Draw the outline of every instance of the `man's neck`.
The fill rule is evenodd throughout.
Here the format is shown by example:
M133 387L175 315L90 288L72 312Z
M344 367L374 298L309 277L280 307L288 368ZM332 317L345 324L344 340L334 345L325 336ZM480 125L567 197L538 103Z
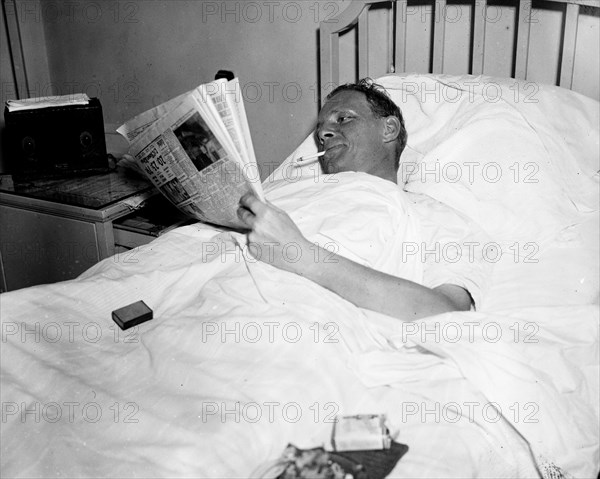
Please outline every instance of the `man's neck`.
M368 172L369 173L380 178L391 181L396 184L398 184L397 174L397 170L393 164L387 163L379 163L379 167Z

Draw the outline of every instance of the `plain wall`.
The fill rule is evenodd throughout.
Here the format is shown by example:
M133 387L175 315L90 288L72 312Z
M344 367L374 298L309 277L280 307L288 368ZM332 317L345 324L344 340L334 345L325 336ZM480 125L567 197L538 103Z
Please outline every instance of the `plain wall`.
M211 81L219 69L231 70L240 78L256 154L264 179L312 130L318 109L318 22L330 18L348 6L349 0L294 1L124 0L17 0L14 21L19 25L29 85L29 97L83 92L101 98L109 151L120 155L128 146L113 130L128 119L201 83ZM486 38L486 72L508 77L512 72L501 66L511 54L514 37L515 8L506 0L491 2L489 17L498 19L488 24ZM547 55L548 46L554 48L561 30L561 13L551 9L536 14L532 27L531 65L528 73L533 81L554 82L558 62ZM574 89L594 98L599 98L598 16L589 16L583 8L578 33L581 41L596 47L582 50L576 60ZM468 34L471 20L470 6L449 1L449 13L454 20L446 26L446 73L464 72L468 64ZM406 71L427 71L429 61L427 51L431 38L431 2L424 0L420 8L411 8L408 19L409 50ZM14 80L4 67L11 64L4 39L6 27L2 26L2 101L8 99L14 89ZM372 56L381 51L388 29L374 24L370 30ZM355 61L351 54L341 67L343 80L351 80L355 70ZM342 42L342 55L353 48L355 35L349 33ZM387 64L373 61L372 76L386 73ZM383 17L385 26L386 12L377 8L372 18Z

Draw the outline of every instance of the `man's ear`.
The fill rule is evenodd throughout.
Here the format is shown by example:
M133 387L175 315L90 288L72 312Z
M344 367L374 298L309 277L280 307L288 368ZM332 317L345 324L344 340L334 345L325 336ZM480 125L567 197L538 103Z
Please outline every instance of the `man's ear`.
M399 119L394 116L389 116L384 119L384 123L383 138L384 142L388 142L395 141L398 137L401 131L401 127Z

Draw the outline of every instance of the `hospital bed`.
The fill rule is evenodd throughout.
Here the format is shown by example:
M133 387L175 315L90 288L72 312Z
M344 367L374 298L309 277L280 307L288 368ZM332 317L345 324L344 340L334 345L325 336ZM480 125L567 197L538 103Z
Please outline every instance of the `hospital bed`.
M329 447L336 415L383 414L396 441L409 447L389 477L596 477L599 469L598 224L599 102L575 91L578 73L587 59L581 24L598 27L598 4L587 0L499 2L485 1L354 1L320 26L320 73L321 103L334 84L368 76L383 86L402 109L408 132L408 145L400 161L399 186L367 175L343 176L327 185L317 163L296 169L293 160L318 150L311 133L264 183L268 198L288 211L310 239L365 264L398 275L417 275L423 259L419 235L406 227L406 211L420 201L430 209L429 223L444 223L446 207L483 235L477 246L485 273L474 311L447 313L407 323L357 307L312 282L251 259L229 233L200 223L179 228L136 250L130 262L108 257L74 280L2 294L1 394L2 404L2 475L8 477L242 477L276 474L264 465L275 462L288 443L302 448ZM534 18L558 18L560 40L549 80L531 79L536 67L530 42L537 34ZM498 48L487 40L499 10L514 20L516 27L509 43L510 65L489 69L490 58ZM117 328L110 312L139 298L152 308L155 319L126 331ZM459 48L446 44L456 10L463 12L469 40ZM430 53L415 59L407 32L423 29ZM458 251L451 240L438 244L440 260L452 262ZM421 72L411 73L415 60L426 64ZM466 56L449 61L460 50ZM462 61L464 71L452 71Z

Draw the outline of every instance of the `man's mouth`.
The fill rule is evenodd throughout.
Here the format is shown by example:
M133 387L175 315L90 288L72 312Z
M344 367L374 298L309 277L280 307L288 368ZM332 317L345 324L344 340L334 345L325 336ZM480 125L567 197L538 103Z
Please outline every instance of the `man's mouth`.
M325 157L329 157L336 154L341 147L343 147L343 145L341 144L337 144L335 145L329 146L326 148L325 149Z
M327 146L325 149L325 154L323 155L321 164L324 172L327 173L333 173L337 172L339 160L342 153L345 145L341 144L334 144L336 145Z

